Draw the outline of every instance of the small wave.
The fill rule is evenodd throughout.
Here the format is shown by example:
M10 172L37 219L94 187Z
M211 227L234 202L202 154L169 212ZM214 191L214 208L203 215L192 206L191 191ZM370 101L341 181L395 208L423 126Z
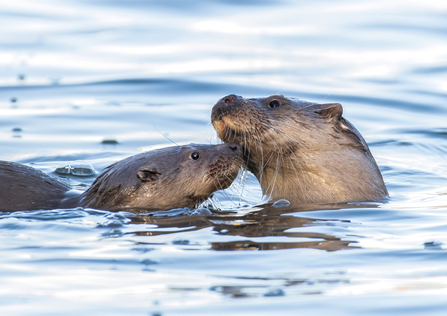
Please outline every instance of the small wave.
M15 212L5 215L0 215L0 218L19 218L24 219L45 220L49 220L68 219L85 217L89 215L89 213L83 210L76 209L68 210L64 209L64 210L57 209L59 210L48 210L26 211L21 211Z

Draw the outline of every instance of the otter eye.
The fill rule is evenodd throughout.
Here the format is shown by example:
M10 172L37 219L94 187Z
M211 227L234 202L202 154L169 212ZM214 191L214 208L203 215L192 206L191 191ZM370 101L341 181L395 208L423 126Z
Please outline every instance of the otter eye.
M197 160L201 157L200 156L199 153L195 152L193 152L190 157L192 158L190 159Z
M276 100L272 100L269 104L270 109L271 108L275 108L280 106L281 105L280 101Z

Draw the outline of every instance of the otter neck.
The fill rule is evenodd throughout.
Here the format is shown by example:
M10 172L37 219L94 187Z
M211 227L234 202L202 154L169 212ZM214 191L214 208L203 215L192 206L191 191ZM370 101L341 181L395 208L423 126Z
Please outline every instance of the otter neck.
M334 158L334 152L319 152L315 157L301 157L295 152L283 153L279 154L275 151L261 152L246 150L244 156L248 170L254 174L260 183L263 193L274 201L283 198L296 203L342 202L353 201L365 201L365 196L369 196L371 201L379 199L387 194L380 172L375 163L371 163L372 156L369 152L365 153L359 152L354 149L349 149L350 153L348 162L342 154L343 162ZM344 169L340 169L341 162Z

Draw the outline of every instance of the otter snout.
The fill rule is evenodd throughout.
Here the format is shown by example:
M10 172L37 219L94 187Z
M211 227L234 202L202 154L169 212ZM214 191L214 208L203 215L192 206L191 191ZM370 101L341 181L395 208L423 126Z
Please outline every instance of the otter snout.
M212 121L221 120L223 115L224 116L233 108L238 106L242 103L243 97L232 94L231 94L220 99L214 106L212 110Z
M223 107L240 104L243 99L243 97L232 94L229 95L224 97L219 100L214 107L214 108Z
M238 108L242 105L243 101L243 97L231 94L222 98L213 106L211 115L211 119L213 126L217 132L219 137L222 138L224 131L227 126L234 128L231 120L225 119L233 113L236 113Z
M242 153L241 148L238 144L228 143L223 144L215 145L217 149L216 154L213 161L208 167L208 175L213 181L217 189L223 189L229 186L236 177L242 164Z
M221 101L222 101L227 104L231 104L235 102L238 98L240 98L242 97L232 94L222 98Z
M222 150L224 150L225 154L227 154L230 156L236 157L241 155L241 149L239 145L238 144L230 143L232 144L225 143L218 146L222 146Z

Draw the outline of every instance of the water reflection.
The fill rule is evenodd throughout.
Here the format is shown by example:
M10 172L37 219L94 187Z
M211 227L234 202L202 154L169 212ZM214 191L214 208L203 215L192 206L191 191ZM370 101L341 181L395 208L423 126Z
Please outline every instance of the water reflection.
M251 240L242 240L231 242L213 242L210 247L215 250L272 250L296 248L311 248L332 251L344 249L357 248L348 244L357 242L354 240L343 240L334 236L318 233L314 233L311 228L306 232L286 232L295 228L307 227L317 225L321 225L321 220L291 216L260 216L256 218L251 218L250 222L240 225L235 225L230 222L216 225L212 228L220 234L227 235L240 236L252 238L278 236L293 238L296 240L305 239L316 239L316 241L278 242L258 242Z
M190 232L212 227L213 232L221 236L236 236L244 238L231 241L209 242L209 249L221 251L254 250L274 250L298 248L309 248L332 251L361 248L356 246L357 240L353 238L339 237L329 234L316 232L312 227L331 226L342 226L351 222L347 220L311 218L299 216L299 212L322 209L331 210L353 208L377 208L376 204L347 204L335 205L324 205L324 209L319 205L308 205L297 208L290 206L279 209L269 205L264 206L247 214L240 215L235 212L221 212L210 215L172 216L160 217L153 214L133 216L128 224L151 224L157 227L143 231L139 230L127 233L139 236L154 236ZM272 241L269 237L280 237L278 242Z

